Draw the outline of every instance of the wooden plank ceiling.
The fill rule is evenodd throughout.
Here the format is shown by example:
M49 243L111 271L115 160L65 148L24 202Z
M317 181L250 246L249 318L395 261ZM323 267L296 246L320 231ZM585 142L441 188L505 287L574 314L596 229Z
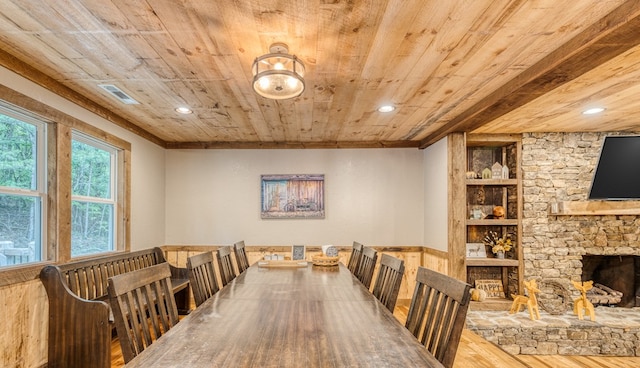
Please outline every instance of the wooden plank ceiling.
M180 0L0 0L0 64L133 132L167 148L376 147L426 147L451 132L509 133L563 131L640 131L640 46L640 1L606 0L295 0L252 0L244 1ZM276 101L257 96L251 89L251 65L255 57L265 53L273 42L284 42L306 65L306 91L298 98ZM125 105L99 88L98 84L114 84L138 101L139 105ZM583 116L581 110L598 105L607 109L597 116ZM392 113L379 113L375 109L386 102L398 107ZM188 105L195 113L181 116L173 109Z

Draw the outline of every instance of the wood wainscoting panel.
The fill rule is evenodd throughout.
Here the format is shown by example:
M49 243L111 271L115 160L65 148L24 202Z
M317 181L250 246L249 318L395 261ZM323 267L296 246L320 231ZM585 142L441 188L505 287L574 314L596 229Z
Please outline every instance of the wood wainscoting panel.
M382 253L403 260L404 262L405 269L397 299L409 299L412 297L416 282L415 281L418 267L422 266L422 252L417 250L409 251L384 251L382 246L378 254L378 259L380 259ZM380 266L380 262L378 261L375 268L370 289L372 291L377 279ZM348 260L348 256L345 260ZM345 265L347 264L343 261Z
M418 267L423 266L447 274L449 257L446 252L438 251L419 246L384 246L368 245L380 252L402 259L405 263L405 272L399 293L399 299L408 299L412 297L415 284L415 278ZM187 257L206 251L214 251L222 245L166 245L161 247L164 251L168 262L175 266L185 267ZM277 254L286 257L291 257L291 246L246 245L245 250L250 265L262 259L267 255ZM348 245L338 246L340 261L346 265L351 254L352 246ZM312 255L321 253L321 245L307 245L305 251L305 259L310 260ZM377 264L372 280L376 278L379 266ZM235 263L234 256L232 259Z
M45 366L47 361L48 302L46 292L39 279L29 280L0 288L0 311L2 311L2 328L0 328L0 344L1 348L0 367L15 367L28 368Z
M441 273L449 275L449 261L450 255L446 252L430 248L423 248L423 260L422 265L427 268L434 270Z

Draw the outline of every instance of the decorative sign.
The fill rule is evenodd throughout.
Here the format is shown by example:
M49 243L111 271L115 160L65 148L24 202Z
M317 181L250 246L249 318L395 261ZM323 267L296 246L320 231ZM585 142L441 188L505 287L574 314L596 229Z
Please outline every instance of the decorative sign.
M502 282L499 280L476 280L475 285L476 289L483 290L487 293L487 298L505 298L504 288Z
M305 258L305 245L293 245L292 248L292 260L304 260Z
M309 218L322 219L325 217L324 200L324 174L312 175L300 174L302 175L261 175L261 217L264 219L279 219L294 218L311 219Z
M469 258L485 258L487 257L486 250L484 243L467 243L466 246L466 257Z

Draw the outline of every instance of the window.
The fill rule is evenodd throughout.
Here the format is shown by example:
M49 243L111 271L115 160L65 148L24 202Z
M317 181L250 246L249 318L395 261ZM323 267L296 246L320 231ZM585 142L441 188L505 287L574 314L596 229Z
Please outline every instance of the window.
M117 190L117 157L118 151L113 147L82 134L74 133L72 141L72 150L71 169L72 183L71 192L72 196L71 219L71 257L73 257L117 250L116 240Z
M41 261L46 258L45 233L44 229L46 210L46 179L46 145L45 132L46 124L36 119L0 105L0 267Z

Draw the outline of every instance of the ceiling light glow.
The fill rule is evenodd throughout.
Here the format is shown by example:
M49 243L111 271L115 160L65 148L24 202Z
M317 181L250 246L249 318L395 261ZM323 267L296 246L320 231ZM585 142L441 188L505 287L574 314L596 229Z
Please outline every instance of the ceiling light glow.
M599 107L595 107L586 110L581 113L585 115L590 115L597 114L604 111L606 109Z
M390 112L395 110L395 106L391 105L382 105L377 109L378 111L383 113Z
M181 114L190 114L194 112L190 109L191 108L186 107L179 107L175 109L175 111Z

